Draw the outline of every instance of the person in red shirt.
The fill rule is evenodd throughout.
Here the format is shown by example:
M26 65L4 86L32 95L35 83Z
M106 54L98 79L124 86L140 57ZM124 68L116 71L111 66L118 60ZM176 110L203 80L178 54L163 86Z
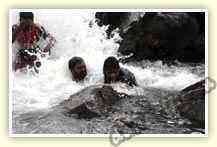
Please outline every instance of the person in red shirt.
M13 25L12 30L12 44L16 44L15 51L16 49L15 58L13 62L13 67L15 71L19 69L25 68L27 67L31 68L33 67L34 68L36 72L38 72L37 68L41 67L41 63L39 60L38 55L39 53L42 57L50 53L51 48L53 47L56 41L49 33L47 33L43 27L39 25L34 23L34 16L32 12L20 12L19 15L20 19L18 24Z

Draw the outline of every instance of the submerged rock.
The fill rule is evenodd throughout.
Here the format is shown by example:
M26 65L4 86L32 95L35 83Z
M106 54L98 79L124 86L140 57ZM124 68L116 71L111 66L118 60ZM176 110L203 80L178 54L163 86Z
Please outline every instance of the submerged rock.
M144 88L145 94L140 96L121 94L117 92L108 86L98 85L88 87L73 95L68 99L48 110L35 111L18 115L13 115L13 132L21 134L25 133L40 134L38 133L53 134L103 134L111 134L115 133L126 134L179 134L192 133L191 129L180 124L180 118L175 118L164 113L159 101L171 92L152 88ZM78 113L81 117L76 117Z
M205 79L187 87L181 91L178 97L178 101L177 108L181 116L188 118L192 123L195 127L204 128L205 128Z
M88 87L82 90L77 93L70 96L69 99L65 100L59 104L61 106L66 109L67 112L73 114L77 114L80 116L78 117L89 118L99 116L99 115L104 114L110 110L112 105L113 105L118 101L122 98L121 97L119 93L114 90L113 89L111 86L107 86L103 85L105 86L94 86Z

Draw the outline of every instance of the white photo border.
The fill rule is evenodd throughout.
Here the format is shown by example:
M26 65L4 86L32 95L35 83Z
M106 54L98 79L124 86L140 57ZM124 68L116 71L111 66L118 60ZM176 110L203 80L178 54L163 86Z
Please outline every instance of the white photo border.
M18 9L12 8L10 9L9 10L9 40L8 44L9 44L8 48L9 50L8 54L9 64L9 69L8 73L9 77L9 105L8 109L9 115L9 137L109 137L111 134L16 134L12 132L12 110L13 106L12 93L13 80L14 78L12 72L12 30L11 28L13 24L12 23L12 13L15 11L30 11L41 10L54 11L56 10L78 12L78 11L83 12L204 12L205 14L205 77L208 77L208 9L204 8L200 9L178 9L151 9L147 8L141 9L52 9L39 9L41 8L35 9L37 8L29 9ZM205 96L205 134L136 134L133 136L138 137L189 137L208 137L208 122L209 124L208 117L208 93L206 93ZM113 137L114 136L122 136L119 134L112 134ZM208 88L208 84L207 82L205 86L207 90ZM134 135L132 134L123 134L126 135Z

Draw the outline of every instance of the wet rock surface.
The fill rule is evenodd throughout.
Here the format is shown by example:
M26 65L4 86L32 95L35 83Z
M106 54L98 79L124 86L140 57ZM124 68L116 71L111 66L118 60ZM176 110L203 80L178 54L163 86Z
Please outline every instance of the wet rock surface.
M175 60L182 62L204 62L205 56L205 12L191 12L187 13L175 12L163 12L159 13L155 12L148 12L137 21L130 22L132 23L127 26L127 31L120 31L120 34L123 40L121 41L120 46L118 50L122 55L126 55L133 54L131 57L121 61L126 62L144 60L161 60L167 63L171 63ZM115 28L120 28L120 30L125 30L124 25L129 18L130 13L106 12L95 15L104 25L110 25L108 29L109 35L111 32Z
M195 127L205 128L205 79L187 87L181 91L177 98L178 102L177 108L180 113L180 115L187 118L192 121L192 125L197 126Z
M70 96L70 98L62 102L61 102L59 106L64 108L69 113L73 114L77 114L80 116L78 117L89 118L97 116L102 115L104 114L102 113L107 113L116 102L120 100L123 94L122 95L114 90L113 89L111 86L101 86L103 87L97 86L92 86L94 87L90 87L86 88L78 93L75 94Z
M172 61L177 59L182 62L202 62L204 58L205 52L204 41L204 37L199 35L199 25L196 19L187 13L157 13L151 14L151 13L144 15L144 17L137 22L133 24L127 32L122 35L123 40L120 44L119 51L120 53L125 54L134 53L134 60L141 60L145 59L150 60L162 60L166 62Z
M141 96L137 96L122 94L117 92L110 87L100 86L91 86L69 97L69 99L75 98L77 96L85 99L83 102L73 104L67 100L66 100L49 110L44 110L31 112L19 115L13 115L13 133L37 133L61 134L68 133L73 134L77 133L82 134L107 134L111 133L144 134L179 134L196 132L194 128L190 128L184 124L189 122L178 115L176 112L165 104L168 99L168 97L172 99L176 97L178 92L171 92L163 90L151 88L144 88L145 95ZM102 103L103 107L98 107L101 103L93 99L97 97L102 97L101 93L107 93L106 97L115 96L115 99L110 100L106 99ZM92 94L93 101L86 100L87 96L89 99ZM79 107L85 108L78 111L77 108L81 108ZM82 113L87 114L83 116L79 114ZM91 117L85 117L91 115Z

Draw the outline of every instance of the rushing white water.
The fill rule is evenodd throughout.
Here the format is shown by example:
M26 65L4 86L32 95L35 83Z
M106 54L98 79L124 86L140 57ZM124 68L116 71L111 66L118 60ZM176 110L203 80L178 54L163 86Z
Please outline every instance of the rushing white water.
M104 60L109 56L117 56L117 50L119 45L115 42L121 38L116 33L112 39L106 39L106 26L100 27L94 23L94 12L79 11L79 12L67 10L62 11L60 10L34 10L35 17L35 21L45 27L45 29L49 32L56 38L57 42L50 57L42 59L42 64L39 74L15 72L12 73L13 84L11 88L13 104L13 110L17 112L24 112L37 109L48 108L58 103L62 100L67 98L72 94L80 90L85 87L90 85L103 83L103 76L102 69ZM193 72L192 71L190 66L171 66L163 65L161 61L159 61L152 63L143 61L137 64L146 66L127 65L120 65L127 68L134 73L139 84L138 87L131 88L119 83L113 86L119 91L128 93L129 94L143 94L143 87L152 87L170 90L179 90L203 78L203 75ZM68 60L74 56L79 56L85 59L88 70L88 76L84 83L76 83L72 81L67 66ZM12 24L17 23L18 18L18 14L15 10L12 14Z

